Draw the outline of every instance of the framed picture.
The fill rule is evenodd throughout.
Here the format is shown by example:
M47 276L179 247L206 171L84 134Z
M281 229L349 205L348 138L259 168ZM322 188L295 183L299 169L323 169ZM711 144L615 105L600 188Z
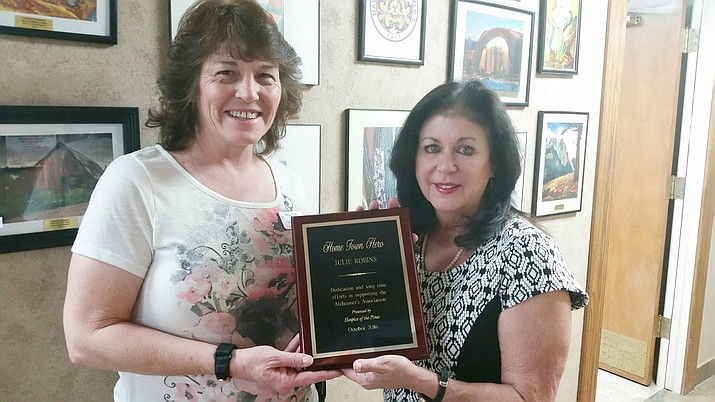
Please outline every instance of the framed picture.
M479 79L496 92L507 106L528 106L534 17L533 12L504 5L471 0L455 0L453 5L449 71L450 79L456 81Z
M321 140L321 125L300 125L287 125L286 136L280 141L281 149L277 150L270 158L280 162L287 166L296 172L302 180L304 185L308 202L311 208L311 211L299 211L306 214L320 213L320 162Z
M280 30L287 41L291 44L302 61L301 70L303 76L301 83L308 85L319 85L319 45L320 41L319 34L320 27L319 8L319 0L257 0L263 7L273 15ZM195 0L169 0L170 38L173 39L178 29L179 22L184 13Z
M537 58L537 72L542 73L573 75L577 73L579 51L581 0L541 0L540 8L539 43Z
M52 2L37 0L27 0L23 1L0 1L0 34L4 34L28 36L43 38L117 44L117 0L70 1Z
M381 208L387 208L389 198L396 195L396 185L395 178L389 168L389 163L394 142L409 112L400 110L346 109L346 211L353 211L358 205L366 207L371 200L377 200Z
M582 202L586 145L588 124L588 113L580 112L554 112L538 111L538 131L536 147L536 159L534 173L534 187L532 201L532 214L538 217L580 211Z
M111 161L117 157L139 148L139 120L137 108L24 106L0 106L0 253L69 245L73 242L91 194L99 178Z
M517 138L521 164L521 173L515 185L515 187L512 193L512 206L520 211L524 211L523 201L524 187L525 164L526 158L525 158L527 147L527 132L517 132Z
M425 22L425 10L426 0L410 0L395 2L390 2L382 0L360 0L359 19L360 32L359 37L358 60L363 61L404 64L424 65Z

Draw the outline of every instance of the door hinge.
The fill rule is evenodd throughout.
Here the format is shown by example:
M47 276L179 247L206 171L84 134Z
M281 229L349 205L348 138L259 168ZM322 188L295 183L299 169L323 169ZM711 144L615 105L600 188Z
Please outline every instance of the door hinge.
M668 180L668 199L673 200L680 199L680 200L684 199L685 186L686 182L685 177L670 176Z
M699 43L699 29L691 28L682 28L681 31L680 39L681 53L687 53L697 51Z
M654 338L669 339L670 335L671 327L671 319L661 316L663 315L658 315L655 321L653 334Z

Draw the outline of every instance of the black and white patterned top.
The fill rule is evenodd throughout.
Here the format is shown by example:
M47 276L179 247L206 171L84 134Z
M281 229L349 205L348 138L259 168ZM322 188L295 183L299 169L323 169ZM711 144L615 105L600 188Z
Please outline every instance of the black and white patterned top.
M588 295L578 284L566 266L558 246L551 238L521 217L514 216L504 227L501 233L493 237L476 250L464 263L446 272L429 272L418 268L430 357L415 364L436 372L443 367L450 367L450 377L469 382L501 382L501 360L497 332L497 321L499 313L536 295L552 291L569 290L572 309L580 309L588 303ZM416 392L403 389L385 390L385 401L418 401ZM422 267L421 256L417 255L417 266ZM421 243L415 249L421 250Z

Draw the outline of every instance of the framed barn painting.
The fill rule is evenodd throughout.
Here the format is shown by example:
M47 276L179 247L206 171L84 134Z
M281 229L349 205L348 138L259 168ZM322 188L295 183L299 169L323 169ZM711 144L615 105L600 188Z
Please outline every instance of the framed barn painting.
M0 253L69 245L73 242L95 185L109 163L117 157L139 149L139 121L138 108L25 106L0 106Z
M377 200L380 208L387 208L390 197L396 196L396 180L389 168L389 163L394 143L409 112L405 110L346 109L346 200L345 211L353 211L358 205L367 208L369 201Z
M580 34L581 0L541 0L540 8L539 43L537 57L537 72L553 74L573 75L577 74Z
M499 94L501 100L508 106L528 106L534 17L533 12L504 5L472 0L455 0L453 4L449 70L449 79L455 81L478 79Z
M532 214L537 217L581 211L582 204L585 157L589 113L581 112L556 112L538 111L538 131L536 147L536 158L534 172L534 181L532 201Z

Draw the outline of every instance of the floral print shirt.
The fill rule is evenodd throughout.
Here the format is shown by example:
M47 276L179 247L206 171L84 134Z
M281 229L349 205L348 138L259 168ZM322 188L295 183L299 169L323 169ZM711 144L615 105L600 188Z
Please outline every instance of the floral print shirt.
M295 279L292 261L292 234L280 223L279 214L282 210L309 213L300 179L283 165L270 161L278 196L270 203L251 203L235 201L222 196L203 186L190 175L161 146L154 146L116 159L102 175L83 220L73 251L114 265L145 278L133 312L133 322L181 337L213 343L229 342L243 348L266 344L283 350L298 331ZM150 376L121 372L114 393L115 401L270 401L270 395L258 395L239 381L218 382L215 376ZM287 400L314 401L314 388L298 388Z

